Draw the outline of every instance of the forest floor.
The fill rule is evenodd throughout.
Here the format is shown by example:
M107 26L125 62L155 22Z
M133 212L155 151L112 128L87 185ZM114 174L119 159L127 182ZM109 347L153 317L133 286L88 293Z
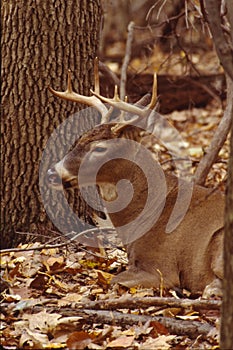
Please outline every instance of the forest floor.
M1 307L1 344L4 349L142 349L219 349L219 324L221 300L214 298L210 300L203 299L200 294L193 295L184 289L181 294L174 290L135 288L126 288L119 285L111 285L111 280L118 270L127 265L126 252L121 248L88 248L73 242L65 242L63 247L48 247L36 242L18 247L19 251L2 252L1 257L2 296ZM201 108L194 107L166 114L166 119L178 130L186 144L188 153L193 165L193 172L211 141L224 112L224 101L214 97L207 105ZM209 174L206 185L224 191L227 171L228 146L227 140ZM161 61L165 59L163 54L157 52L152 63L135 58L132 62L130 68L135 74L140 70L143 78L144 73L152 74ZM193 59L203 74L219 74L218 64L214 55L209 54L199 65L200 56L196 55ZM184 70L178 56L176 65L174 55L169 63L170 71L164 64L158 74L184 75ZM151 145L155 149L164 168L169 167L167 150L161 145ZM109 58L109 67L119 74L119 66ZM61 236L57 232L57 238L61 240Z

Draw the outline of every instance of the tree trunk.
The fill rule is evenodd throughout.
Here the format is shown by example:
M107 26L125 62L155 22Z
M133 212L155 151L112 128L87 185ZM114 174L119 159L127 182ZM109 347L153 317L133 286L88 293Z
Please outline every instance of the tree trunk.
M45 227L52 227L47 217L43 207L38 184L40 162L43 150L50 135L59 124L79 108L71 102L61 101L53 97L46 87L50 85L60 90L65 88L67 69L71 69L76 90L81 94L89 95L89 91L93 81L93 60L96 54L99 38L99 27L101 16L101 9L100 0L71 0L67 1L57 0L46 1L2 0L2 24L3 28L2 43L2 105L3 109L2 118L2 192L2 247L8 247L22 241L22 236L17 236L16 231L41 231ZM56 193L50 196L56 197Z
M221 349L233 349L233 333L232 329L233 321L233 112L232 115L231 133L230 144L230 156L228 170L228 175L227 192L226 199L225 222L225 230L224 253L224 283L223 298L222 311L221 334Z

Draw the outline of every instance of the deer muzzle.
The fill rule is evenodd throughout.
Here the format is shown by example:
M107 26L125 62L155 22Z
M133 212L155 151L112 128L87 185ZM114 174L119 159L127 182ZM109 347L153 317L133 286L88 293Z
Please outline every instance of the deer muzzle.
M77 187L78 185L77 177L71 176L68 171L66 171L61 165L59 161L54 167L50 168L47 172L47 179L49 186L55 189L59 190Z
M47 179L49 186L58 189L62 189L63 187L62 179L61 178L54 167L50 169L49 169L47 173Z

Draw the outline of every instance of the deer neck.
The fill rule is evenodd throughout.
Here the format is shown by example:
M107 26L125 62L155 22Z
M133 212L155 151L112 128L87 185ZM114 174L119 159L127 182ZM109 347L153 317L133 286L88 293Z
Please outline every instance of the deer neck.
M114 164L113 163L110 169L111 175L111 181L107 182L101 182L99 185L102 198L105 200L107 211L109 212L109 216L113 224L116 228L126 224L135 218L142 210L146 202L147 196L147 184L146 179L141 170L141 169L132 162L120 159L115 169ZM111 208L113 203L117 201L119 205L114 210ZM125 184L121 182L124 178Z
M141 237L142 230L144 234L151 228L160 216L163 211L166 200L167 192L175 200L176 196L175 190L177 183L177 177L164 176L164 172L157 174L157 171L152 169L153 163L148 163L142 170L136 163L123 159L119 159L113 161L104 167L99 175L99 179L106 181L97 181L100 188L101 195L106 202L106 207L110 218L119 235L122 239L124 244L130 243L130 238L132 234L137 238ZM118 191L117 184L123 179L128 181L124 190ZM148 185L148 177L154 176L154 181L153 186ZM112 211L112 203L118 200L118 206ZM162 186L166 184L165 192L160 195ZM131 183L131 190L127 185Z

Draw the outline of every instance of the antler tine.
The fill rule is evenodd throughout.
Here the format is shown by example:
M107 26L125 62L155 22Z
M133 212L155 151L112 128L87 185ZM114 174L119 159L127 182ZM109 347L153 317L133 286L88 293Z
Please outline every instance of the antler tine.
M153 80L152 93L152 97L150 103L148 107L148 109L152 109L151 110L156 106L157 98L157 73L154 73Z
M67 90L65 90L69 93L72 93L72 88L71 75L71 71L72 70L68 69L67 76Z
M119 95L118 91L118 87L119 86L115 85L114 90L114 95L113 99L117 102L121 101Z
M125 120L124 118L125 116L125 111L123 111L120 113L119 120L122 124ZM124 102L128 103L126 102L128 102L128 98L126 95L124 98Z
M99 62L98 57L95 57L94 62L94 90L98 95L100 92L99 76Z
M157 95L157 74L155 73L154 75L152 91L152 95L150 103L147 107L143 109L135 105L130 104L125 101L123 101L119 98L117 86L115 86L114 97L112 98L107 98L92 90L91 89L92 94L98 98L100 100L106 103L107 103L113 107L117 108L123 111L135 114L141 117L146 117L155 106L156 105Z
M50 91L56 96L63 99L78 103L82 103L91 106L95 107L101 114L102 115L101 122L102 123L105 118L105 115L108 114L108 110L106 106L101 101L98 97L94 96L86 96L75 93L72 88L71 77L71 72L72 71L68 70L67 83L67 87L66 91L62 92L63 91L57 91L50 87L49 88ZM97 79L96 78L96 72L95 74L95 88L98 92L99 90L99 83Z

